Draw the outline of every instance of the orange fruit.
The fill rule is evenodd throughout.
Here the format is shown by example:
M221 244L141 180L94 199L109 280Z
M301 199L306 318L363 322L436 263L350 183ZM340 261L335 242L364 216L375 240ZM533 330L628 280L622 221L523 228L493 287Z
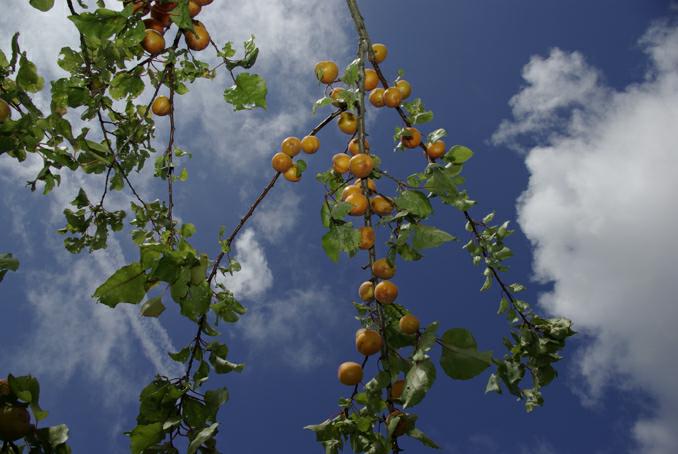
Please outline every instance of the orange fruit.
M158 96L153 102L151 108L152 112L156 115L160 116L164 116L168 115L171 111L172 107L169 99L165 96Z
M349 167L351 173L355 176L359 178L364 178L368 176L372 172L374 164L371 156L367 154L358 154L350 158Z
M342 112L339 117L337 122L339 129L343 132L347 134L353 134L356 132L358 125L358 121L357 117L353 114L349 112Z
M372 266L372 271L375 276L382 279L389 279L395 275L396 268L385 258L380 258L382 259L375 260Z
M374 244L376 239L376 235L374 229L368 226L364 226L359 229L360 233L360 239L359 248L365 250L371 248Z
M405 418L406 414L399 410L394 410L387 416L386 421L387 427L392 419L398 416L401 416L393 432L393 437L398 437L403 435L412 429L412 425L410 421Z
M331 90L329 97L330 96L334 101L331 103L335 106L339 107L344 106L346 105L345 101L341 98L343 93L345 89L340 87L336 87Z
M365 214L369 203L367 198L361 193L355 193L348 195L345 201L346 202L352 205L352 207L349 214L355 216L360 216Z
M420 145L421 141L421 134L417 128L411 127L405 127L405 134L401 137L401 141L404 147L409 148L414 148Z
M319 81L325 84L329 84L335 81L337 78L339 70L337 64L332 61L322 61L317 63L315 67L315 74Z
M301 141L296 137L286 137L281 143L281 151L286 154L292 157L296 156L301 150Z
M201 6L205 6L210 4L214 1L212 0L193 0Z
M365 69L364 78L364 90L369 91L373 90L378 86L379 82L379 78L375 70L371 69Z
M385 90L382 88L375 88L370 92L369 96L369 100L371 104L375 107L383 107L384 105L384 94Z
M305 153L309 154L313 154L319 149L320 145L319 139L314 135L308 135L303 138L300 143L301 148Z
M169 2L164 2L156 1L155 5L155 9L156 8L163 11L168 12L176 8L177 4L176 2L172 2L168 1Z
M186 43L187 47L192 50L199 51L205 49L209 45L210 41L210 36L205 26L199 21L193 21L194 31L192 32L189 30L184 31L184 36Z
M370 201L371 211L380 216L385 216L391 214L393 210L393 206L392 202L388 199L380 195L375 195L377 196L372 197Z
M359 290L359 296L361 300L366 302L370 301L374 299L374 284L370 281L365 281L360 285Z
M170 15L165 11L154 6L151 9L151 17L161 24L165 28L169 27L172 23Z
M146 29L144 38L141 44L144 49L151 55L156 55L162 52L165 48L165 41L161 33L155 30L151 29Z
M429 157L433 159L439 158L445 154L445 143L441 140L437 140L436 142L428 144L426 148L426 152Z
M387 48L384 44L378 43L376 43L372 45L372 50L374 54L374 61L378 64L384 61L387 56L388 52Z
M148 18L143 20L146 29L152 29L162 34L165 30L165 26L159 21L153 18Z
M359 194L363 194L361 188L353 185L348 185L350 186L345 187L342 192L341 199L343 201L347 200L346 199L349 195L358 193Z
M400 91L397 87L390 87L384 91L383 97L384 103L387 107L391 107L394 108L399 106L401 102L402 98Z
M359 384L363 377L363 373L362 366L355 362L344 362L339 366L338 371L338 378L341 383L345 385L352 386Z
M338 153L333 156L332 161L332 166L335 172L342 174L348 172L350 167L350 157L344 153Z
M397 81L395 86L397 87L401 94L402 101L406 99L410 96L411 92L411 87L410 83L405 80L402 79Z
M11 118L11 111L10 107L8 103L2 99L0 99L0 122L3 122Z
M368 179L367 182L367 186L369 190L370 191L375 192L377 191L376 184L373 179ZM354 186L357 186L362 187L362 180L363 179L359 178L354 182Z
M296 182L300 181L301 177L301 173L300 173L298 168L296 165L292 165L290 168L283 173L284 178L291 182Z
M377 284L374 290L374 294L377 301L382 304L392 304L396 299L398 295L398 290L397 286L388 280L383 280Z
M402 393L404 390L405 384L405 380L400 379L392 384L391 386L390 395L390 399L393 400L399 400L402 395Z
M140 1L135 1L133 2L129 1L125 1L124 4L126 5L130 3L133 3L133 11L132 9L133 14L135 14L140 11L142 16L147 14L149 12L150 6L146 3L148 2L144 1L138 0Z
M198 15L201 11L201 5L195 1L194 0L190 0L188 3L188 8L189 16L192 18Z
M279 172L283 173L288 171L293 165L292 159L289 155L279 152L273 155L272 161L272 165L273 169Z
M377 331L370 329L360 329L356 334L356 340L355 342L357 351L365 356L370 356L380 351L383 344L382 336Z
M348 150L351 154L356 155L360 153L359 144L358 138L354 138L349 142L348 146ZM364 151L367 152L369 151L369 144L366 138L364 141Z
M399 323L399 327L401 331L405 334L411 335L416 333L419 329L420 323L417 317L411 314L407 314L400 318Z
M0 440L7 441L15 441L28 435L31 429L30 420L30 416L26 408L17 406L5 405L0 407Z

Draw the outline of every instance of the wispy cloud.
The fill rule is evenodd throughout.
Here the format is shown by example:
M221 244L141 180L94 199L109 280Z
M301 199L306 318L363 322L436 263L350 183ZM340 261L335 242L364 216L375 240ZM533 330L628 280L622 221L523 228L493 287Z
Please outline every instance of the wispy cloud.
M218 275L217 280L225 285L228 289L232 291L237 298L250 299L260 297L273 285L273 275L268 265L265 253L263 249L255 237L255 232L251 229L247 229L240 234L235 243L235 257L241 266L241 270L231 275Z
M515 118L502 123L494 138L495 142L513 144L517 138L533 142L525 159L530 173L529 185L518 205L520 225L534 246L534 269L539 279L555 283L553 290L539 300L547 310L573 319L577 329L592 340L579 356L579 371L589 385L588 398L597 398L608 385L634 388L653 397L652 415L638 420L632 431L642 453L663 454L678 452L678 381L678 364L672 360L678 342L676 297L678 288L673 261L678 252L675 234L678 212L675 208L678 168L678 28L665 22L653 26L641 41L650 59L646 79L617 92L601 83L600 72L586 63L582 55L554 49L547 58L534 57L524 69L526 86L511 100Z

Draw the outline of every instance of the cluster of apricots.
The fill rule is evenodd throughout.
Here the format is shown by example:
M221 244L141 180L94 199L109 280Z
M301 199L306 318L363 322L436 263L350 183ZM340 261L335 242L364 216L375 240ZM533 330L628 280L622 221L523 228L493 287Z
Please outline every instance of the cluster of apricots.
M141 44L145 51L152 55L157 55L163 52L165 48L164 34L172 26L172 16L176 14L177 2L168 0L134 0L127 3L133 3L133 13L140 13L142 17L149 16L143 20L146 29L144 38ZM190 50L199 51L204 49L210 44L210 36L205 26L199 20L193 20L193 30L184 30L183 33L186 45ZM188 14L192 19L199 14L204 6L211 4L214 0L188 0Z
M284 178L292 182L298 182L301 178L301 174L298 166L293 162L293 158L302 151L307 154L313 154L317 152L320 146L320 142L316 135L308 135L300 139L297 137L291 136L286 138L281 142L280 151L274 154L271 163L274 170L283 174Z

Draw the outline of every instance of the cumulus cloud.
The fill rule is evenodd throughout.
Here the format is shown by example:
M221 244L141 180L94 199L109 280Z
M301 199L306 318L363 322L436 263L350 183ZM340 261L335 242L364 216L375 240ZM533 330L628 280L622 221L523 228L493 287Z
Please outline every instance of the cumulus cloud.
M587 398L598 398L608 385L641 390L653 399L652 415L638 419L632 431L642 453L663 454L678 452L678 381L678 364L673 360L678 340L675 324L678 319L678 287L673 260L678 254L675 227L678 221L675 199L678 182L678 28L668 23L656 23L640 41L650 59L646 79L618 91L605 86L598 70L588 65L581 54L554 49L547 58L533 57L523 71L526 86L510 100L514 118L503 122L494 136L495 142L513 145L519 140L533 142L525 158L530 174L529 185L518 202L519 223L534 247L534 271L540 280L553 283L553 290L541 297L540 303L549 311L574 319L576 329L591 339L579 356L579 371L589 385Z
M242 338L251 346L253 355L264 355L268 358L279 358L280 362L290 364L296 369L310 369L322 364L328 350L326 330L329 321L334 320L336 302L329 297L332 293L328 289L311 287L304 289L295 289L288 292L284 297L263 300L252 306L238 325Z
M292 231L301 215L300 210L301 197L296 193L288 189L282 190L270 195L262 204L253 220L256 229L264 235L267 240L272 241L278 240Z
M217 280L225 285L228 289L232 291L237 298L250 299L262 296L273 285L273 275L268 265L265 253L263 249L255 237L255 232L251 229L247 229L240 234L235 243L235 257L241 266L241 270L232 275L218 276Z

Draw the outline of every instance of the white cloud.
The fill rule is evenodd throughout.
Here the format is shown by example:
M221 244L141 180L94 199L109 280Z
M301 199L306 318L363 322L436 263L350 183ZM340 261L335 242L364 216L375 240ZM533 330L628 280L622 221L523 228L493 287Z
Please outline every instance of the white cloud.
M253 218L253 222L257 230L263 234L268 241L275 241L280 239L292 231L297 224L301 214L300 209L301 197L292 190L286 189L282 189L274 193L271 193L258 209Z
M515 119L503 122L493 139L510 144L520 135L536 142L525 158L530 173L529 188L522 194L518 204L520 225L534 246L534 269L539 280L554 282L554 289L539 300L548 311L573 319L576 329L592 340L579 356L579 371L589 384L588 397L597 399L608 385L636 389L652 397L651 417L640 416L632 431L640 450L648 454L678 453L678 381L678 364L673 360L678 342L678 300L674 258L678 255L675 228L678 218L675 201L678 183L678 29L665 24L656 24L641 41L651 60L646 79L617 92L601 84L598 70L590 67L580 54L553 50L548 58L533 58L523 72L528 85L510 100Z
M256 298L261 296L273 285L273 275L270 269L263 249L255 237L255 232L251 229L245 229L238 237L235 243L235 257L241 266L241 270L231 275L222 276L218 275L217 280L225 285L228 289L232 291L237 298L248 299Z
M278 358L280 363L287 364L296 371L317 367L327 359L327 351L332 350L327 343L327 331L336 319L336 302L329 297L332 293L326 288L310 288L289 290L282 298L269 298L262 300L251 306L238 324L242 339L250 346L254 355L264 355L268 358Z

